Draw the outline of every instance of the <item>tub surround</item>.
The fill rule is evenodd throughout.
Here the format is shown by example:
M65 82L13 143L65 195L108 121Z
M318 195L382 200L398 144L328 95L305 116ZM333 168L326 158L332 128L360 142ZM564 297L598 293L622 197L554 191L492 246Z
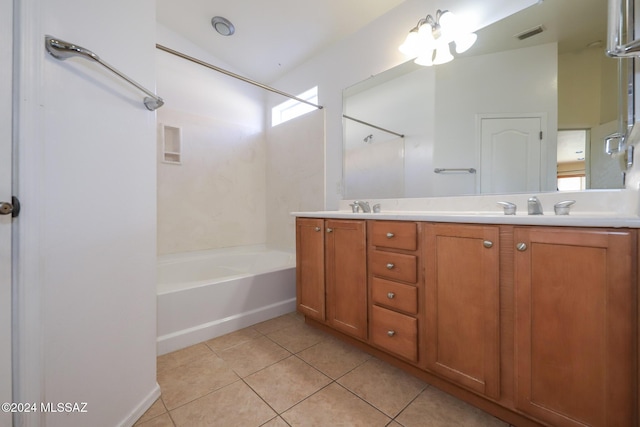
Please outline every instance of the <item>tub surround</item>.
M381 213L353 213L349 205L353 200L340 200L339 210L333 211L301 212L292 212L293 216L300 217L346 219L380 219L406 221L424 221L462 223L530 225L593 227L619 227L640 228L639 203L639 193L631 190L591 190L584 192L561 192L497 195L423 198L384 199L370 199L366 201L372 206L379 203L381 207ZM527 199L535 194L542 203L544 215L527 215ZM554 204L565 200L575 200L569 215L555 215L553 208ZM517 204L517 215L504 215L498 201L507 201Z

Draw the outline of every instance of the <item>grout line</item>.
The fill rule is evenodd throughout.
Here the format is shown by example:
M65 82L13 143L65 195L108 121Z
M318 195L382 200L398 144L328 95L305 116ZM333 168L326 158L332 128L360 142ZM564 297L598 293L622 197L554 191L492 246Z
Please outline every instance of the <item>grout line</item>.
M384 412L357 394L341 384L339 382L335 381L337 385L338 385L348 392L350 393L365 403L369 406L377 411L386 417L389 418L389 422L393 421L394 419L395 418L388 415Z

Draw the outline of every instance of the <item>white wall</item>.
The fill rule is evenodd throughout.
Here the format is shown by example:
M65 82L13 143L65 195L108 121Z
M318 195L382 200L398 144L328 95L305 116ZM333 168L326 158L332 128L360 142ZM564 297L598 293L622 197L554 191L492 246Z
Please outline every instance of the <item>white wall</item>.
M162 51L156 50L158 89L167 104L158 111L158 123L182 128L182 165L162 163L158 152L158 254L163 254L247 245L265 244L266 238L266 146L264 138L264 90ZM228 66L170 30L158 25L158 43L196 58L230 70Z
M299 93L318 84L319 90L319 101L326 109L326 123L325 130L326 146L325 157L326 179L325 209L336 209L342 196L342 90L347 87L401 63L406 60L397 48L403 41L408 31L416 24L419 19L429 13L433 14L438 8L450 10L470 22L473 30L480 28L535 3L537 0L495 0L479 2L475 0L408 0L369 25L305 63L272 84L273 86L290 93ZM282 101L277 96L269 96L268 109Z
M19 6L20 70L18 194L24 208L18 221L19 237L18 296L17 402L87 402L86 413L37 413L21 415L21 425L74 426L108 426L131 425L160 394L155 378L156 280L156 214L155 115L142 105L143 94L96 64L79 57L60 62L44 52L44 34L49 34L91 49L115 67L153 91L155 84L155 5L153 0L96 2L73 0L27 0L15 3Z

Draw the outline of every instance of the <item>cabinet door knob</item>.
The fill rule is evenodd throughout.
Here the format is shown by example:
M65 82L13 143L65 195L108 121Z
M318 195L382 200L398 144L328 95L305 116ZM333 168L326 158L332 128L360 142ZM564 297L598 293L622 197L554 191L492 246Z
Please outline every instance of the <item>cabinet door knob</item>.
M483 242L483 246L486 248L491 248L493 246L493 242L488 240L484 240Z
M329 233L333 232L333 229L332 228L328 228L327 227L326 232Z
M395 295L393 292L389 292L387 295L388 299L394 299Z
M389 330L387 333L387 335L390 337L392 337L397 333L393 330Z
M386 232L386 237L389 238L389 239L394 237L394 233L388 232L387 234Z
M386 266L387 269L391 270L396 266L392 263L388 263Z
M525 251L527 248L527 247L526 243L522 242L521 242L516 245L517 250L523 252L521 251Z
M321 228L317 226L316 228L315 226L315 231L317 232L321 231Z

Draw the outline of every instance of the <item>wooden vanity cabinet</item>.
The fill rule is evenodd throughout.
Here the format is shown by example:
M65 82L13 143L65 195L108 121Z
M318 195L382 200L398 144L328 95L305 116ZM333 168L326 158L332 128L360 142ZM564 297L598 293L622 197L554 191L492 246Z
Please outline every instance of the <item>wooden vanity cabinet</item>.
M500 316L499 271L499 226L453 224L428 224L425 229L426 295L426 311L427 369L458 384L495 399L500 398Z
M326 318L325 301L325 295L324 220L313 218L296 218L296 299L297 311L311 318L324 322Z
M555 426L636 426L634 410L636 356L634 347L636 330L635 302L636 230L613 230L537 227L517 227L514 232L515 246L515 329L516 409Z
M365 222L361 220L336 220L308 218L296 218L297 309L300 313L323 322L337 330L363 340L367 338L367 285L366 262L366 233Z
M334 333L458 397L471 403L515 425L567 427L638 427L639 340L637 256L639 243L635 229L612 229L442 223L381 220L340 220L297 218L297 308L311 323Z
M422 225L414 222L382 221L368 221L369 248L368 255L370 313L369 332L371 344L414 364L418 364L424 356L420 350L421 341L419 337L423 322L420 318L420 296L422 292L420 239Z

